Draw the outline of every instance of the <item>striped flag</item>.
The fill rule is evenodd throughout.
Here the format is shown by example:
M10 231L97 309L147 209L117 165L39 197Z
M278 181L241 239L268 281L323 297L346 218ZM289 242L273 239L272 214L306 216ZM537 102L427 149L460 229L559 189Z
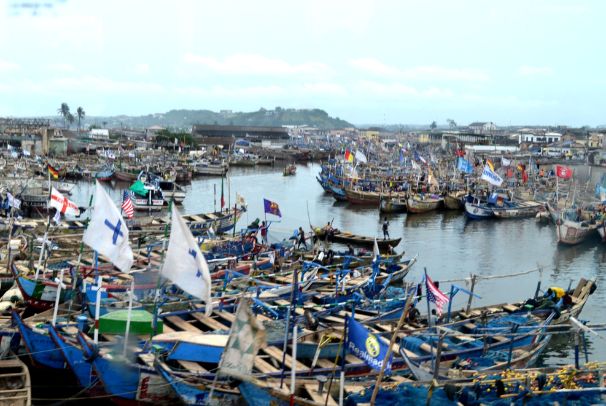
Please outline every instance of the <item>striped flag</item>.
M426 284L427 300L431 302L435 303L438 315L442 315L442 308L445 304L449 302L448 297L442 292L435 285L431 279L427 274L426 277Z
M134 208L128 191L126 189L123 194L123 200L121 208L128 219L133 218L134 214Z

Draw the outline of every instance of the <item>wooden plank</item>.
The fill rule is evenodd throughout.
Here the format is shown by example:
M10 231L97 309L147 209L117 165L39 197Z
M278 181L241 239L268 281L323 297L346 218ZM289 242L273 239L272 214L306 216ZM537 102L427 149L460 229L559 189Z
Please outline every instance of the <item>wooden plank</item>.
M261 357L257 356L254 361L254 365L256 369L262 373L272 373L280 371L274 367L269 363L263 359Z
M228 330L231 329L227 326L209 317L204 314L197 312L193 312L192 311L191 316L206 326L214 330Z
M179 365L183 367L185 369L191 372L200 373L207 373L208 371L199 364L195 362L180 360L178 360Z
M261 350L268 355L276 360L280 363L282 362L283 352L278 348L274 346L268 346ZM303 370L307 370L309 368L302 363L298 361L295 362L295 367L297 371ZM292 369L292 357L288 354L286 354L285 363L288 368Z
M316 367L323 368L327 369L334 368L335 364L334 365L334 360L331 361L327 359L324 359L320 358L316 363Z
M196 327L177 316L169 316L165 318L165 319L183 331L187 331L201 333L203 332L197 328Z

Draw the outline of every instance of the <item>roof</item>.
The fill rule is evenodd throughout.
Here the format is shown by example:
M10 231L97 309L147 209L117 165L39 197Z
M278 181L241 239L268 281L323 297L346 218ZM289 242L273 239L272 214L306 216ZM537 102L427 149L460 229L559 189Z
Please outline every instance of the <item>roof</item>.
M91 129L90 132L91 135L98 135L105 136L109 136L109 130L107 129Z
M470 124L469 123L469 127L480 126L484 126L485 124L489 124L489 122L474 122Z

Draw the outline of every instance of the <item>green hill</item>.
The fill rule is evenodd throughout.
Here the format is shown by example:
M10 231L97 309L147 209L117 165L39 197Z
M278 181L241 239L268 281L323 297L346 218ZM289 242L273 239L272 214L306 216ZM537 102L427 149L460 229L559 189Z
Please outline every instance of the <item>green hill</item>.
M254 112L239 112L225 111L215 112L208 110L171 110L165 113L136 116L87 117L87 124L93 123L99 125L105 124L109 128L121 127L138 128L144 128L156 125L177 129L186 130L195 124L239 125L260 126L306 125L323 129L331 129L353 127L350 123L339 118L330 117L327 112L319 109L284 109L277 107L272 110L261 109Z

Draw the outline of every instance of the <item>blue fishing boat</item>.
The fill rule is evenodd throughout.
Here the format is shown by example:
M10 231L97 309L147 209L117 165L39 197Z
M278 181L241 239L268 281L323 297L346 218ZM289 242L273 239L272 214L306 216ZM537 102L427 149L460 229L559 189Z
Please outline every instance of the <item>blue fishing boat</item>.
M65 359L50 336L47 325L43 323L38 327L29 323L25 323L21 317L17 312L13 311L12 318L19 331L28 354L35 365L55 369L63 369L65 364Z

